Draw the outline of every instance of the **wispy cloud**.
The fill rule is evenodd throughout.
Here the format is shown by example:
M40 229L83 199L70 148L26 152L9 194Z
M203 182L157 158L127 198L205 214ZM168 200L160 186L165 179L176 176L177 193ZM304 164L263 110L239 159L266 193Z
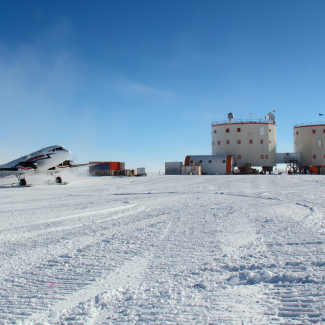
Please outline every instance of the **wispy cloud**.
M73 30L68 20L64 19L47 30L37 35L33 41L18 44L14 46L0 43L0 108L1 112L0 133L1 138L8 138L15 148L16 156L18 152L24 154L43 146L62 143L64 146L63 140L71 139L76 131L81 128L79 124L91 126L89 118L84 118L84 108L79 109L78 114L74 113L74 108L77 95L81 92L82 76L79 64L69 43ZM1 151L8 151L3 144L0 144ZM83 134L88 133L85 128Z
M154 87L131 81L125 78L120 78L117 83L117 89L122 95L134 100L142 101L160 106L173 105L177 104L181 99L180 95L173 91L157 88L159 87Z
M63 40L65 34L62 30L70 28L65 20L49 31L48 35L41 35L35 40L33 44L19 44L15 48L7 46L6 44L0 44L0 104L4 109L4 113L10 116L18 114L26 118L29 116L41 117L41 113L53 113L53 109L60 111L63 109L62 104L71 98L71 86L78 80L76 74L76 69L72 55L68 50L60 46L60 42L57 29L60 31Z

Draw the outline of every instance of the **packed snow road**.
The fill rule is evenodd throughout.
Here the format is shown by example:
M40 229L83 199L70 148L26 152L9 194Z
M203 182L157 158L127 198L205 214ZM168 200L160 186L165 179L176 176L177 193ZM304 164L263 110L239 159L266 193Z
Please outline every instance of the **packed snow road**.
M140 178L108 177L81 177L64 186L49 186L40 178L29 178L36 186L25 188L10 188L10 179L0 179L0 324L140 324L308 324L325 322L325 262L324 193L325 177L316 175L235 175L231 176L151 176Z

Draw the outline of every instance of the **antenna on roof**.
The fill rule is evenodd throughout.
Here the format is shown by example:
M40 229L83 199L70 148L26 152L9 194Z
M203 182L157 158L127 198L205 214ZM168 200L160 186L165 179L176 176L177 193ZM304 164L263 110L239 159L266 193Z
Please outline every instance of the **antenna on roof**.
M229 123L231 123L234 118L234 114L233 113L229 113L228 116Z
M275 121L275 115L271 112L269 112L266 117L266 119L269 119L271 121Z

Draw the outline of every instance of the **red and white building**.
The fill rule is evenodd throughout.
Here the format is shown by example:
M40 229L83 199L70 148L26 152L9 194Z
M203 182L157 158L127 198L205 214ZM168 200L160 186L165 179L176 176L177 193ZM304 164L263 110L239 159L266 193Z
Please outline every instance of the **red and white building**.
M233 120L212 123L212 155L232 155L233 157L234 166L243 166L250 163L252 167L263 167L263 170L268 171L272 170L276 163L276 126L275 122L267 119L261 120Z
M319 167L321 166L325 166L325 123L319 123L311 124L303 123L301 124L296 124L293 129L294 143L294 153L301 153L301 163L306 166L315 166Z

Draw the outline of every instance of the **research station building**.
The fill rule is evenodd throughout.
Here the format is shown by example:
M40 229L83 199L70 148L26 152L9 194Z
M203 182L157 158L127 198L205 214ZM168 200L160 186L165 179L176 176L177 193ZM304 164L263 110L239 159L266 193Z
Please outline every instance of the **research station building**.
M233 157L234 166L243 166L248 163L252 166L261 167L265 171L271 171L276 164L276 125L274 115L270 112L265 119L253 120L233 120L233 113L228 113L228 121L216 122L212 122L212 155L232 155Z
M293 133L294 137L294 153L301 153L301 164L305 166L313 166L320 167L325 166L325 123L313 124L302 123L294 125Z

